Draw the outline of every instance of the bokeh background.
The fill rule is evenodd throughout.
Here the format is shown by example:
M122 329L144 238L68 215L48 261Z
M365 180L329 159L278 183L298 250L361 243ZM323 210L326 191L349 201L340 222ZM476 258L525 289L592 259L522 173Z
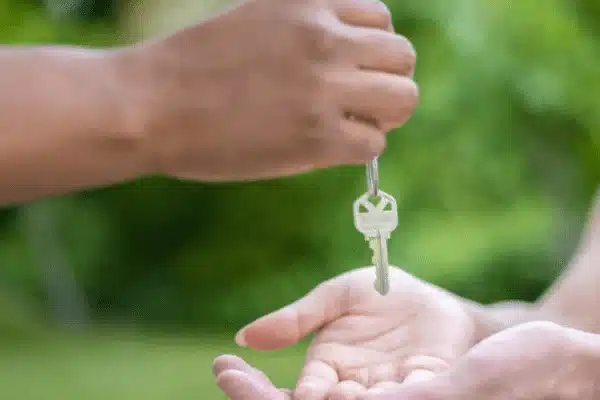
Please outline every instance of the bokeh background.
M283 385L293 385L306 343L282 352L259 354L234 348L233 332L252 319L298 298L324 279L369 263L368 247L352 225L351 202L365 190L364 168L348 166L270 182L210 185L152 179L1 210L0 225L0 399L145 399L220 399L210 374L212 357L227 351L246 356ZM414 119L389 136L389 146L380 160L382 188L397 197L401 222L390 243L391 261L419 276L478 301L489 302L507 299L535 299L570 259L600 175L600 3L595 0L429 0L388 0L397 30L412 39L420 57L416 76L423 98ZM94 46L122 45L169 32L198 21L223 6L225 1L191 0L0 0L0 36L5 44L74 44Z

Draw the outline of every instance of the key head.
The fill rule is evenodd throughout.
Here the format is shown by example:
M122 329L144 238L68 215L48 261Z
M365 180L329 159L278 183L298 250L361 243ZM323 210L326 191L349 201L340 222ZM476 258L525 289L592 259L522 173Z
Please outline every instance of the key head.
M370 197L369 193L365 193L355 201L353 206L354 218L355 228L369 238L377 236L377 231L381 232L382 238L387 239L392 231L396 229L398 222L397 204L394 198L385 192L379 191L378 197L374 199Z

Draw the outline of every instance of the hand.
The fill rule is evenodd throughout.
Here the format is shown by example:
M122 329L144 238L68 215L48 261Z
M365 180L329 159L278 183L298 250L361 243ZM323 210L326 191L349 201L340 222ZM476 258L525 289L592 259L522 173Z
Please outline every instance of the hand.
M399 269L393 267L390 272L390 293L383 298L373 288L374 273L372 268L363 268L340 276L322 284L302 299L252 323L240 331L236 337L237 342L257 350L275 350L292 345L312 332L319 330L309 348L307 358L294 394L297 400L353 399L366 393L397 386L399 382L425 379L444 370L448 364L467 351L474 343L474 321L461 301L449 293L419 280ZM275 390L273 386L261 381L245 378L245 384L258 390ZM232 378L224 375L224 385L231 393ZM216 363L219 374L229 369L221 361ZM251 399L251 397L230 397L234 400Z
M164 39L151 41L115 52L116 71L123 79L123 109L127 111L128 131L143 138L142 152L149 165L147 173L168 175L195 180L239 180L268 178L300 173L316 168L345 164L363 163L379 154L385 146L385 132L406 122L414 110L419 92L412 79L415 63L415 52L407 39L391 32L390 12L382 2L370 0L248 0L242 4Z
M217 384L227 397L234 400L292 400L292 391L287 389L277 389L265 374L249 365L243 360L237 357L229 355L225 355L217 358L214 363L213 368L213 373L217 380Z
M600 345L598 336L567 328L547 322L535 322L525 324L506 330L487 339L476 346L447 371L427 382L407 384L384 393L365 398L369 400L462 400L467 399L490 400L545 400L549 399L564 400L594 400L600 397Z

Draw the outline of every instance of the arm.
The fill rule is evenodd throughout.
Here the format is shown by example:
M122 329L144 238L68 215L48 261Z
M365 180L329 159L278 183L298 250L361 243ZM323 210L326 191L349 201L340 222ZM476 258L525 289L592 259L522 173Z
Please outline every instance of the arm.
M596 333L600 333L600 288L600 191L596 199L596 203L579 246L570 265L542 297L536 303L535 312L541 316L552 321L581 330Z
M106 185L134 178L141 174L141 163L137 154L139 139L125 130L124 102L119 93L118 77L109 52L79 49L53 48L18 48L0 47L0 176L0 205L32 200L41 196L56 195L91 187Z
M195 181L236 181L265 179L293 175L336 165L361 164L379 154L385 146L385 129L402 125L411 117L420 93L412 78L417 58L409 40L390 31L391 13L381 1L356 2L351 0L303 1L288 2L247 0L222 13L163 38L148 41L113 52L54 48L20 49L0 48L0 205L115 183L150 173ZM340 62L351 69L340 70Z
M488 336L507 328L531 321L542 320L550 321L566 326L594 333L600 333L600 311L597 307L600 302L600 192L599 190L596 203L584 232L581 242L569 266L538 301L532 304L524 302L512 301L503 302L487 306L483 306L473 302L468 302L468 306L480 324L478 338L481 340Z

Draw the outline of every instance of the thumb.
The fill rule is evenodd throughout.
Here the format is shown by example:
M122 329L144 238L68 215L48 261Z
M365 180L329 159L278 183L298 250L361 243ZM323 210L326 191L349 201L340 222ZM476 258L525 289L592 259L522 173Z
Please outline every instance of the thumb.
M345 310L343 299L347 286L342 279L337 278L330 281L325 282L318 286L302 298L293 303L263 317L251 323L239 331L235 338L237 344L243 347L248 347L258 350L272 350L279 349L293 345L303 338L329 322L339 318Z

